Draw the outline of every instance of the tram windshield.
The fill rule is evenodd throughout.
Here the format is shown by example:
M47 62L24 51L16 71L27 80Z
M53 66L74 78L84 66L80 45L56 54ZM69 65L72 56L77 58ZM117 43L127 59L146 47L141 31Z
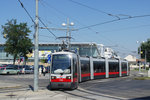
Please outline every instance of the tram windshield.
M70 74L71 72L71 59L70 55L62 54L58 55L53 55L52 62L52 69L51 73L54 74Z

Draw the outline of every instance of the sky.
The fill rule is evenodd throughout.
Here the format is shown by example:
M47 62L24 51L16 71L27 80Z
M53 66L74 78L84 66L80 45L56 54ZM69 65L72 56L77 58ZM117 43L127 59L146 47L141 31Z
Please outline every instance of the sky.
M67 18L69 18L69 23L73 22L75 26L68 26L74 29L78 29L80 30L70 32L72 37L73 37L72 42L87 42L91 43L94 42L98 44L103 44L114 49L119 55L123 57L129 54L137 56L137 53L135 52L140 44L137 44L136 41L141 41L139 42L147 41L148 38L150 38L150 16L140 17L136 17L134 16L150 15L150 0L39 0L39 17L44 23L47 27L60 29L61 28L67 28L64 26L62 26L62 23L67 23ZM1 26L6 24L8 20L17 19L17 23L23 22L27 23L29 28L33 32L29 33L29 36L34 42L33 35L35 31L34 28L34 24L23 8L21 6L18 0L1 0L0 7L0 32L2 33L3 30ZM39 29L39 43L53 43L55 42L60 43L61 41L56 39L52 34L45 29ZM20 0L33 19L35 21L35 0ZM58 37L67 35L65 31L57 30L51 30L53 34L54 34ZM3 37L0 33L0 43L5 43L5 39ZM40 22L39 24L40 27L44 27ZM128 19L122 19L126 17ZM114 22L109 22L115 20ZM108 21L109 23L104 23Z

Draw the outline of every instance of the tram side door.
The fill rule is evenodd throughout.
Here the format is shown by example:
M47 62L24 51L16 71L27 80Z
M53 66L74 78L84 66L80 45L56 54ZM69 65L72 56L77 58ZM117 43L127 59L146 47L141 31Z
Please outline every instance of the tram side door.
M73 81L75 84L76 86L78 83L78 75L79 77L78 72L78 61L77 56L74 56L73 59Z

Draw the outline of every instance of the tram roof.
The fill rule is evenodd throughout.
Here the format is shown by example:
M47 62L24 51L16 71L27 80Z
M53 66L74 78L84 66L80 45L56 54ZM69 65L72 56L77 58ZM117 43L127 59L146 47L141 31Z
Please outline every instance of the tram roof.
M66 51L62 51L60 52L56 52L52 54L75 54L72 52Z
M81 42L77 43L71 43L72 46L78 46L76 45L80 46L83 46L96 45L96 43L92 43L84 42L79 43ZM41 43L38 45L43 46L55 46L62 45L62 43Z

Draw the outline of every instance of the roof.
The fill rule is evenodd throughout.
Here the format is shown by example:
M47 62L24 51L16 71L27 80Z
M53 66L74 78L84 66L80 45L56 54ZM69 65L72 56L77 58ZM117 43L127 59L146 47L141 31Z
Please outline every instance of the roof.
M136 62L137 57L136 59L136 57L132 55L128 55L128 56L123 59L125 59L130 62Z

